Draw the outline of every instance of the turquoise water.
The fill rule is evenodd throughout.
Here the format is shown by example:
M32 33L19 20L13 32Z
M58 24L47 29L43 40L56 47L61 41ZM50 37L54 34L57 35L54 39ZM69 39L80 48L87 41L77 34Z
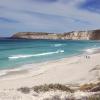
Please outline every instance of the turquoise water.
M67 41L63 40L19 40L3 39L5 40L0 40L0 69L13 68L18 67L24 64L37 63L43 62L45 61L56 60L58 59L67 57L83 53L84 52L88 49L91 48L95 48L100 47L100 41L77 41L65 40Z

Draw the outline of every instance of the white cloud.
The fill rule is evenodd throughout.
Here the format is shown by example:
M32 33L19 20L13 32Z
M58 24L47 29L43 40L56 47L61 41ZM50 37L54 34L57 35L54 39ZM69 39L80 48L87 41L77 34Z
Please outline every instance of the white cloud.
M15 24L11 24L9 23L5 25L6 24L0 23L4 26L11 25L10 29L10 31L12 26L13 30L15 28L17 28L17 32L19 29L19 31L24 30L24 27L27 27L25 31L48 31L61 32L75 30L93 29L98 28L100 27L100 14L98 13L91 12L86 10L79 9L79 5L84 2L86 2L86 0L59 0L56 2L50 3L46 3L36 2L33 0L4 0L0 1L0 6L4 7L0 9L0 17L2 17L15 20L19 22L20 23ZM1 26L0 24L0 30L2 27ZM53 17L56 17L55 20ZM27 13L30 12L32 13ZM41 16L42 14L42 18ZM49 17L50 15L51 17ZM6 27L5 28L6 30Z

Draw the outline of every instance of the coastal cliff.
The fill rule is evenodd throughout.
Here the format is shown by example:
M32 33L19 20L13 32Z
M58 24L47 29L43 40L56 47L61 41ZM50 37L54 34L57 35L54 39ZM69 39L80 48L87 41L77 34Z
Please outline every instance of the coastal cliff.
M59 33L53 33L39 32L19 32L13 35L11 38L24 39L56 39L71 40L100 40L100 30L92 30L88 31L76 31L64 33L57 34Z

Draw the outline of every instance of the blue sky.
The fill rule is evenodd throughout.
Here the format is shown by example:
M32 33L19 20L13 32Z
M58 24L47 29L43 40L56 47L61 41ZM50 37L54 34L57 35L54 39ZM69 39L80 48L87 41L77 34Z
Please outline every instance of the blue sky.
M95 29L99 29L100 27L100 0L0 0L0 36L10 36L15 33L18 32L40 32L58 32L58 33L71 31L86 30Z

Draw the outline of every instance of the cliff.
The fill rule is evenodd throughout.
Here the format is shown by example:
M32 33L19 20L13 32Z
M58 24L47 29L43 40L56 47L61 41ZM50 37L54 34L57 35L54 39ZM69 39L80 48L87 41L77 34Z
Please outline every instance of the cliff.
M10 38L24 39L59 39L70 40L68 39L73 40L100 40L100 30L91 30L89 31L76 31L64 33L56 34L58 33L52 33L38 32L20 32L15 34Z

